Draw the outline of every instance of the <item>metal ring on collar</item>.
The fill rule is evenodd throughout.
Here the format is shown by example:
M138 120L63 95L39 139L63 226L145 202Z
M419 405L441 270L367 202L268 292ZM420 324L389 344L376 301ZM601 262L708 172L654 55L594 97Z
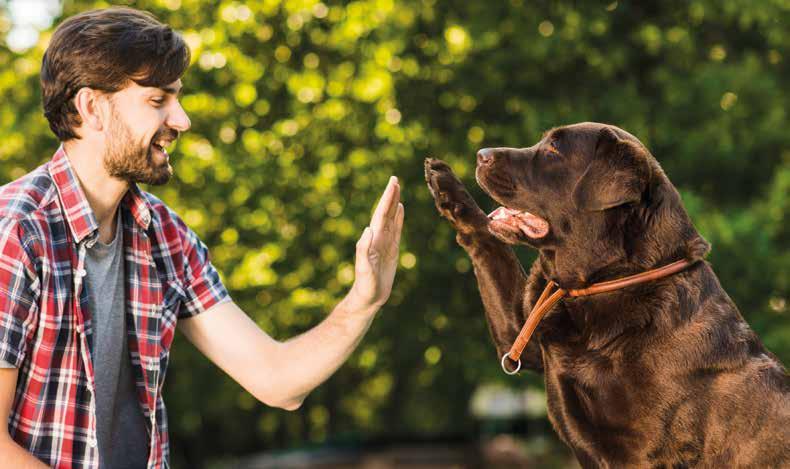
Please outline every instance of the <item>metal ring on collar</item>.
M519 372L519 371L521 367L521 363L520 359L516 360L517 364L517 367L512 371L508 371L505 364L505 360L508 358L509 352L503 355L501 362L501 366L504 372L508 375L514 375Z

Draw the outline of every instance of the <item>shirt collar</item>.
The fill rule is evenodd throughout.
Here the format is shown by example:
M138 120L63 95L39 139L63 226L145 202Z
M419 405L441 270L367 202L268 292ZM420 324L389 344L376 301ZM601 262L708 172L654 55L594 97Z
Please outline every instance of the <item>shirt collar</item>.
M94 213L82 189L64 149L62 144L58 149L49 163L48 170L54 182L61 202L62 208L74 239L78 243L98 232L98 225ZM124 196L121 203L129 208L135 221L143 230L147 230L150 220L150 207L146 199L137 185L132 183L130 188Z

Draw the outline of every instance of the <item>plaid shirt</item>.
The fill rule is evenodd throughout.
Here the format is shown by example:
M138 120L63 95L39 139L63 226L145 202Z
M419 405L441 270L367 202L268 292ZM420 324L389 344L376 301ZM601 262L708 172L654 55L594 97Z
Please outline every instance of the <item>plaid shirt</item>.
M87 292L83 285L86 249L98 240L98 224L62 147L49 162L21 178L0 188L0 358L20 368L16 392L8 424L13 439L42 461L57 468L98 468L100 464L97 442L93 366L90 352L93 340ZM135 375L137 394L150 439L148 468L168 467L169 444L166 413L161 393L177 320L195 315L230 297L209 260L207 247L164 202L132 185L122 200L126 294L125 316L128 333L128 346Z

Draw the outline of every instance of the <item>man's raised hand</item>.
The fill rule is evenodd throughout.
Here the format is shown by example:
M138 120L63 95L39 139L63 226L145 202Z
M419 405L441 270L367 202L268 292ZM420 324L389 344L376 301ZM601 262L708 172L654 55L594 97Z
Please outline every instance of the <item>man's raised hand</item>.
M356 245L355 280L348 299L355 309L363 310L379 308L389 299L399 258L399 245L404 217L404 208L400 201L400 187L396 177L392 176L375 210L369 227L366 227Z

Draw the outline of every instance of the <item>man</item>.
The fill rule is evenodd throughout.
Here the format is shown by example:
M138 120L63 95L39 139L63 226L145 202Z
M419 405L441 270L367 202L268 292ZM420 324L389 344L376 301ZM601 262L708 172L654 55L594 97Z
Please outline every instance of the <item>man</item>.
M176 323L192 344L264 404L296 410L309 392L326 379L345 361L367 330L375 314L388 299L395 274L403 215L397 180L393 176L357 245L354 283L349 293L322 323L295 339L280 343L269 337L233 303L209 260L207 248L173 211L157 198L139 189L136 183L163 184L173 176L166 147L191 125L178 100L182 76L190 60L183 38L149 14L125 8L113 8L76 15L58 26L43 60L41 78L45 115L62 144L48 163L0 189L0 359L7 368L0 370L0 415L8 420L7 431L0 431L0 459L4 467L107 467L162 467L168 465L168 434L162 387Z

